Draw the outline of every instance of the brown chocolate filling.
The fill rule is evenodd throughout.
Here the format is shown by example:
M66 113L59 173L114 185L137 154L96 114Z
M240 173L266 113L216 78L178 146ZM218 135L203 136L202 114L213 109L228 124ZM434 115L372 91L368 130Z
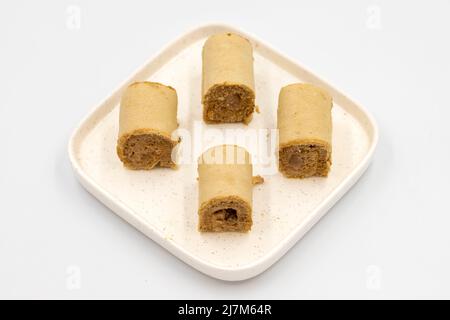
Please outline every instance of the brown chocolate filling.
M173 163L171 159L171 154L173 143L168 139L156 134L144 134L140 135L133 135L126 140L123 149L123 155L125 158L125 165L134 169L150 169L157 165L165 167L173 167Z
M279 155L280 165L280 169L286 176L291 177L303 178L313 176L325 176L328 174L329 166L329 156L327 151L323 146L311 144L309 145L296 145L282 148Z
M254 110L254 95L252 91L246 87L238 85L218 85L211 88L205 96L204 105L205 110L204 115L205 121L215 123L221 123L244 122L251 116Z
M228 221L237 220L237 210L236 210L232 208L228 208L224 209L218 210L213 213L216 220L224 221Z
M229 199L215 199L209 202L207 206L203 206L200 210L200 220L199 227L200 231L215 232L233 231L242 232L250 230L252 224L251 213L251 208L243 201L239 199L227 198Z

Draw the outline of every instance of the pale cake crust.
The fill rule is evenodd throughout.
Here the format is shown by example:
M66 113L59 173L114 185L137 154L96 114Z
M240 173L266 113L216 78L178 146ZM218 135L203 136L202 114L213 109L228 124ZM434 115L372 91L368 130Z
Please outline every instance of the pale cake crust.
M203 232L246 232L250 230L252 225L252 192L253 186L252 167L250 156L246 150L240 147L228 145L221 145L209 149L200 157L198 166L199 182L199 230Z
M231 33L215 34L207 39L204 45L202 53L202 90L203 118L206 123L230 123L237 122L250 123L255 107L254 79L253 62L253 50L251 44L247 39Z
M156 166L173 168L177 167L172 159L172 150L178 142L171 139L171 134L177 127L177 96L176 92L173 88L154 82L137 82L130 85L125 91L121 100L119 120L119 136L117 146L117 153L124 166L130 169L141 170L149 170Z
M332 102L332 98L325 90L310 84L291 84L281 89L279 97L278 112L279 146L279 170L285 176L291 178L305 178L314 176L327 177L331 164L332 138L332 121L331 116Z

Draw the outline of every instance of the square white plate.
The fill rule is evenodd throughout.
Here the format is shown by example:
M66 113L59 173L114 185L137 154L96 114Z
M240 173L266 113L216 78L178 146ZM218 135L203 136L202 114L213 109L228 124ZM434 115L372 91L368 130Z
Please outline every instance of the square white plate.
M246 279L261 273L286 253L336 202L357 180L366 169L371 159L378 140L378 133L375 121L362 107L300 65L281 54L253 36L229 26L215 24L200 27L188 32L170 44L146 63L88 115L74 132L69 143L69 154L76 176L85 188L118 215L182 260L202 272L216 278L233 281ZM313 83L326 89L333 97L333 162L329 177L299 180L283 178L276 170L276 161L272 159L270 165L254 164L254 174L263 174L266 183L254 187L253 219L254 223L251 232L244 234L202 234L197 231L197 156L205 149L214 144L223 142L221 136L227 128L242 129L246 132L253 130L275 129L278 94L282 86L295 82ZM160 82L174 87L179 95L178 118L181 130L191 133L192 141L183 138L182 144L192 143L192 163L180 165L179 170L159 169L148 171L132 171L124 168L116 155L119 103L122 92L131 82L144 80ZM249 126L238 124L207 126L201 120L201 50L207 36L226 31L241 34L252 42L254 49L254 64L256 87L256 101L261 113L255 114ZM274 136L262 134L257 144L244 145L252 152L258 145L266 145Z

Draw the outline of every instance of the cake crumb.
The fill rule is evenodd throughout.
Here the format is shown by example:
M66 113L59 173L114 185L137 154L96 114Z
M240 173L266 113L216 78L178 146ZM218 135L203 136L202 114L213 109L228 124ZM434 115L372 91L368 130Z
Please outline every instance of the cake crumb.
M262 176L258 175L257 176L253 176L252 179L253 186L254 185L256 185L264 183L264 178Z

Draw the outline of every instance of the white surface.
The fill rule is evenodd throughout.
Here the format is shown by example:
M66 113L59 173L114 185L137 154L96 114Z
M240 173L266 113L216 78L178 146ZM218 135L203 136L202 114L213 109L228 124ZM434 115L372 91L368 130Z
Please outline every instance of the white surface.
M180 2L179 7L170 1L152 3L148 1L112 3L108 1L48 1L46 5L33 1L5 1L0 3L0 88L0 134L2 141L0 190L2 205L0 213L0 297L57 298L413 298L450 298L450 247L448 187L450 172L448 77L450 70L449 18L450 3L444 0L430 2L354 0L344 4L333 1L259 1L255 12L256 2L232 1L235 5L215 7L212 3L201 5L199 1ZM231 23L257 35L361 102L378 119L380 140L372 165L353 189L281 260L262 275L244 282L228 283L207 277L187 266L113 214L85 191L73 177L66 151L69 134L83 116L146 59L187 28L212 20ZM80 29L67 17L75 11L68 6L74 5L81 9ZM380 25L375 20L377 9L380 14Z
M244 280L263 272L293 246L359 178L371 161L378 139L378 132L373 119L359 106L303 68L293 63L259 40L231 26L209 24L184 33L147 62L87 116L76 130L70 140L68 150L73 167L80 181L91 193L125 220L188 264L213 277L224 280ZM328 178L313 178L304 180L286 179L277 170L276 149L269 147L276 144L276 135L270 133L276 126L277 99L279 90L287 84L298 82L314 83L333 95L333 166ZM178 170L131 171L124 168L117 156L116 148L119 118L119 101L123 91L131 83L144 80L155 81L173 86L177 91L179 133L184 133L179 151L180 163ZM253 188L253 225L250 233L202 234L198 232L198 205L197 160L201 154L212 146L222 144L237 144L249 151L253 158L253 175L263 175L265 183ZM208 126L202 121L201 90L201 55L203 44L209 36L227 32L240 34L251 41L254 48L254 62L256 103L262 111L255 115L249 125L235 124Z

